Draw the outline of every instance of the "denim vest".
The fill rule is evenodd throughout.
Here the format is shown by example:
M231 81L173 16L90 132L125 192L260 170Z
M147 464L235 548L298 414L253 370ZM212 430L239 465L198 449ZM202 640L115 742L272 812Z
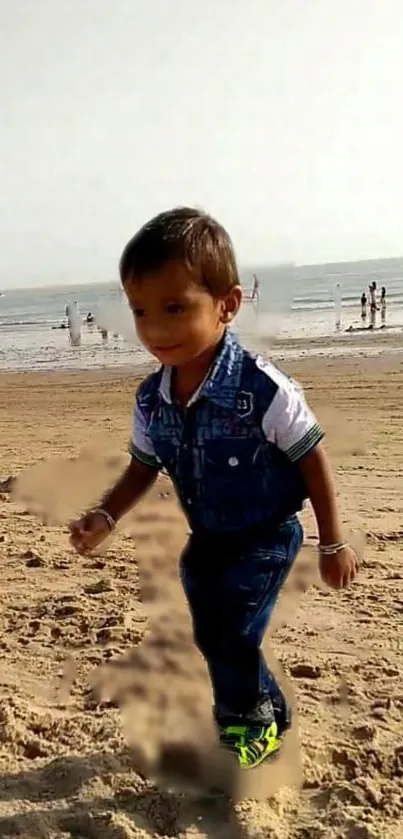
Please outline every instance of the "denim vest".
M234 532L267 522L277 525L300 510L307 496L306 488L299 469L276 445L267 441L262 429L262 420L277 391L277 385L257 366L255 357L242 348L234 334L227 332L215 364L197 399L183 412L163 398L161 391L162 370L148 377L140 386L137 395L138 405L147 421L147 433L161 464L171 477L184 512L193 531Z

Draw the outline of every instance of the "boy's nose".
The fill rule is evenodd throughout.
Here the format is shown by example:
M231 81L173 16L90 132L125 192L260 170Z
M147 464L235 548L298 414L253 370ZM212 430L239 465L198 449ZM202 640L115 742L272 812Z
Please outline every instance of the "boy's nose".
M147 337L150 343L156 346L163 345L167 342L171 334L171 330L162 324L156 323L152 324L147 324Z

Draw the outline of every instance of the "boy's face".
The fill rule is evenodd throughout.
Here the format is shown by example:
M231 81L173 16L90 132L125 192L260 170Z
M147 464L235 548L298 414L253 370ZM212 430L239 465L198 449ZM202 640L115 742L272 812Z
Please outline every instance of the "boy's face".
M239 309L242 293L238 286L223 298L214 299L206 288L191 274L182 262L171 262L159 271L142 279L125 282L125 291L133 313L138 336L143 345L164 365L179 366L188 363L213 347L221 338L226 325L232 321Z

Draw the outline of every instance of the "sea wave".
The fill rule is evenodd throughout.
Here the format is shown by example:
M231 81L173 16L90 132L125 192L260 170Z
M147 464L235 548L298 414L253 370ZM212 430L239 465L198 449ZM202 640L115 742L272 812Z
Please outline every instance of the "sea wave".
M12 320L0 318L0 327L36 326L34 327L43 326L51 326L60 324L60 321L50 320L37 319L31 320L26 319Z

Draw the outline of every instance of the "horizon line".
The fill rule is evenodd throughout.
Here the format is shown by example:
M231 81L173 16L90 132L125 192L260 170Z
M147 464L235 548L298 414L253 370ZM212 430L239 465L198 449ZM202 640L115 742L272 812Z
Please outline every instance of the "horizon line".
M360 259L356 259L320 262L296 263L289 261L281 261L269 263L258 263L246 265L240 267L241 272L247 270L253 272L264 270L277 268L292 267L296 269L304 269L325 268L329 266L341 266L359 264L386 263L403 261L403 255L398 256L384 257L375 257ZM75 281L71 283L56 283L40 285L17 285L13 287L0 287L0 295L9 292L26 290L59 289L64 287L71 288L87 286L116 285L120 288L120 279L112 280L90 280Z

